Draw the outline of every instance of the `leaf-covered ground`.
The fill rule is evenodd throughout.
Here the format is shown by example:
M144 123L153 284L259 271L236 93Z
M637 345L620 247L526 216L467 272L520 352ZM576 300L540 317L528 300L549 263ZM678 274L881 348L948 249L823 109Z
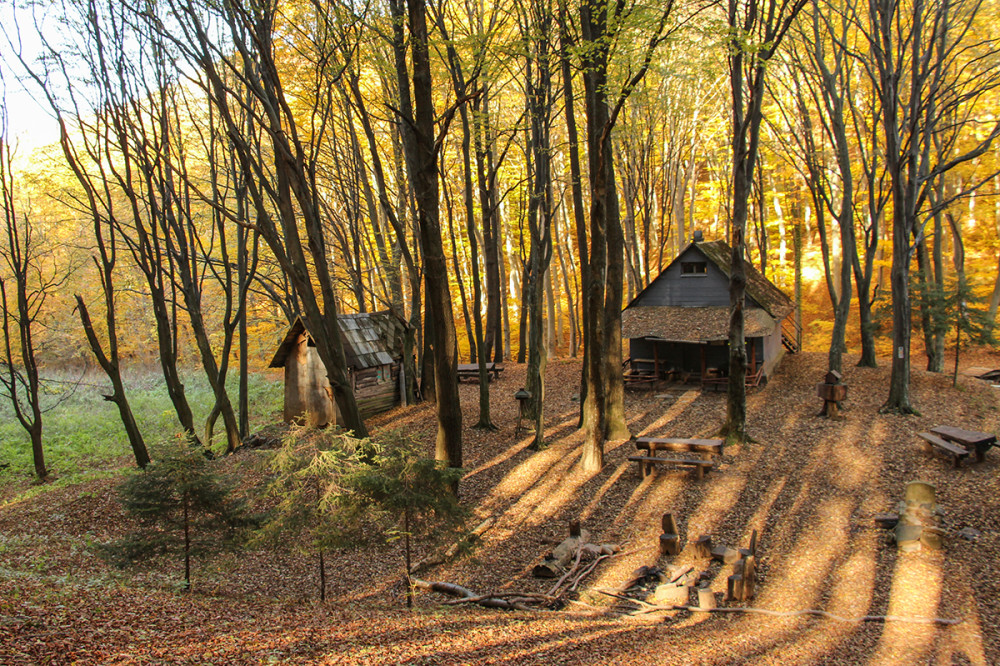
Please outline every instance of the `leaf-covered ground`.
M577 602L558 612L511 612L442 605L443 596L421 594L413 611L404 610L399 544L334 555L327 604L317 602L315 561L290 551L251 551L221 555L196 563L193 594L178 591L179 562L157 559L138 569L117 571L96 555L96 546L131 528L114 497L112 478L22 496L23 487L0 488L0 657L2 664L87 663L344 663L348 664L633 663L974 663L1000 663L1000 484L997 479L1000 451L990 451L984 463L952 469L948 461L924 454L915 433L945 423L986 431L1000 431L1000 389L966 376L953 388L950 377L914 371L911 393L921 416L878 415L887 388L888 368L860 369L845 363L849 397L843 422L819 419L815 385L823 376L825 356L804 354L787 357L768 386L749 396L749 429L756 443L726 453L719 468L699 483L689 471L664 471L640 481L628 442L608 443L605 470L590 478L577 470L580 436L575 430L579 363L550 362L546 397L547 449L529 451L530 435L514 436L518 408L512 394L523 384L524 367L511 364L492 389L493 432L472 429L478 418L477 386L463 384L465 464L462 498L475 511L470 526L492 515L497 522L470 551L419 574L424 579L458 583L478 592L545 592L553 582L532 580L530 570L566 533L567 521L580 518L595 542L622 544L622 553L606 561L584 582ZM849 623L814 617L783 618L756 614L626 614L634 608L597 592L621 586L638 566L668 563L658 558L659 518L665 510L675 513L684 539L710 533L716 545L745 546L755 528L760 535L758 591L751 607L780 611L820 609L842 616L881 615L962 620L953 626L890 622ZM917 478L936 484L947 528L973 527L983 534L974 542L952 538L943 552L899 555L871 517L894 509L906 482ZM725 414L725 396L677 389L626 394L630 429L636 435L691 436L715 434ZM376 428L401 428L432 445L436 425L431 407L401 408L377 418ZM262 482L265 452L248 450L219 463L253 486ZM714 591L723 592L731 566L704 566ZM969 365L1000 367L1000 359L985 354L967 359Z

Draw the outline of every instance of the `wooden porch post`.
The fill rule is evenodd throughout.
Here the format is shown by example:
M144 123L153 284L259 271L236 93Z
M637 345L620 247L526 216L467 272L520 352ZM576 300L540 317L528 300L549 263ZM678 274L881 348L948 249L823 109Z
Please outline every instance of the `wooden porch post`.
M705 344L699 344L700 353L701 369L701 380L704 382L706 375L707 370L706 365L706 357Z

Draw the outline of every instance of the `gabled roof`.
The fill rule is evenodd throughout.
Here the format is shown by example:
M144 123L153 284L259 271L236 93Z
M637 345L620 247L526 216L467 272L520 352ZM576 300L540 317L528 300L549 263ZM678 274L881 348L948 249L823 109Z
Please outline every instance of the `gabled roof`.
M729 340L729 308L716 306L700 307L656 306L644 306L627 309L622 314L622 337L627 339L648 338L671 342L698 343ZM744 337L749 338L763 337L773 332L776 325L775 320L762 309L753 307L744 311Z
M744 266L747 277L746 295L761 306L765 312L777 321L781 321L795 309L790 298L779 289L751 264L744 259ZM724 240L692 242L682 249L674 259L661 273L661 276L690 249L694 248L713 264L729 279L731 272L731 248ZM659 278L652 280L624 309L628 311Z
M337 316L348 368L361 369L392 364L402 358L403 339L407 326L406 322L390 311L383 311L374 313L344 314ZM275 353L269 367L284 367L287 358L302 333L308 333L301 318L297 318L285 336Z
M791 299L779 289L751 264L744 259L744 268L747 276L746 293L776 320L781 321L795 308ZM731 263L732 249L725 241L718 240L695 243L691 243L705 255L727 278L731 277Z

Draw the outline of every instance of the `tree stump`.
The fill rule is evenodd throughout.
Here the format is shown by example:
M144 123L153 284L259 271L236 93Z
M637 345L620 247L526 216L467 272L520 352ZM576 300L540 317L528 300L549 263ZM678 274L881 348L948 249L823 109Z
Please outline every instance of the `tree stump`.
M687 550L692 557L698 559L711 559L712 555L711 535L700 535L697 539L689 542Z
M894 529L894 535L900 552L915 552L923 549L938 550L943 547L940 529L940 510L936 501L936 491L934 486L926 482L915 481L907 484L904 494L904 498L899 504L899 519Z

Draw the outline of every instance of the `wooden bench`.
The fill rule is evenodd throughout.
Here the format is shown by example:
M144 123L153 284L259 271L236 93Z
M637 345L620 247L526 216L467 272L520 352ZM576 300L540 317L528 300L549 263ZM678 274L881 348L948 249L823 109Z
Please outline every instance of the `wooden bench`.
M457 377L460 382L464 379L479 381L479 364L459 364L457 367ZM489 382L495 379L499 379L500 374L505 368L492 362L487 362L486 367L487 381Z
M695 452L719 455L723 454L724 439L677 438L634 437L636 448L654 453L658 450L664 450L684 452Z
M958 445L968 450L970 455L974 453L976 462L982 462L985 457L985 453L997 443L996 434L966 430L958 427L946 425L931 427L931 433L945 440Z
M968 457L969 451L960 445L948 441L930 432L922 432L916 434L925 441L924 446L927 451L932 452L936 449L949 455L953 456L953 466L957 469L960 465L962 459Z
M659 464L666 464L684 467L693 467L699 480L703 479L705 474L713 468L715 463L710 460L681 458L668 458L653 456L648 456L637 455L628 457L629 461L638 463L641 479L652 473L654 465Z

